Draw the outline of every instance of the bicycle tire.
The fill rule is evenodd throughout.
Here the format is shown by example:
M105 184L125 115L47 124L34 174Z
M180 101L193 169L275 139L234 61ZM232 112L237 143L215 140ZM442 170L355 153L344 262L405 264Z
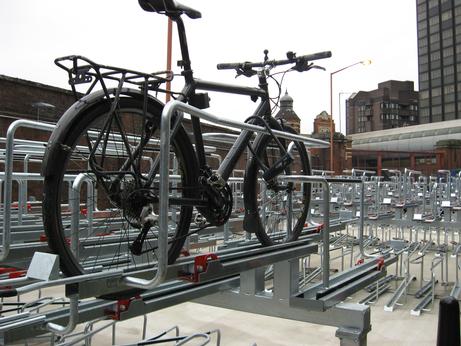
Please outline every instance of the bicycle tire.
M126 199L126 204L114 202L108 194L107 188L101 180L94 178L92 183L98 196L92 200L99 208L95 213L102 214L102 218L94 217L95 223L80 226L78 238L78 255L74 254L68 240L69 231L68 227L69 217L67 209L72 201L67 197L65 186L69 174L74 175L80 171L97 176L96 170L82 165L82 162L93 160L107 170L120 171L129 154L131 146L141 145L142 135L138 139L136 131L147 132L142 126L150 118L157 128L150 137L151 141L159 131L161 113L163 106L160 102L148 102L145 111L143 98L122 95L115 112L110 113L111 100L102 99L90 107L84 108L81 112L65 114L57 124L56 133L52 134L45 158L45 173L43 207L43 216L46 235L50 249L59 255L61 271L67 276L73 276L95 271L112 269L135 270L155 262L155 230L153 226L146 237L144 253L138 257L130 253L129 245L140 231L133 226L133 215L141 208L136 203L137 194L142 193L142 189L136 190L133 182L150 169L147 162L159 155L150 141L140 149L140 158L137 162L137 169L131 168L135 173L123 175L119 184L121 200ZM172 139L172 148L178 163L177 174L181 177L176 184L170 183L171 191L186 197L194 197L194 189L189 187L195 186L197 181L196 157L188 136L181 124L178 130ZM177 210L172 207L170 222L173 235L169 241L168 258L169 264L173 263L180 254L192 217L193 206L180 206ZM99 144L93 139L97 134L98 128L103 130ZM120 121L108 120L111 116L115 118L116 113ZM91 148L95 149L94 159L90 154ZM124 145L122 131L128 143L120 149ZM98 153L102 161L97 162ZM120 125L113 126L112 121ZM95 205L86 205L88 209ZM102 144L107 143L104 150Z
M262 246L268 246L280 243L295 241L302 233L308 213L311 195L310 183L291 183L285 184L286 190L279 182L276 187L282 191L277 191L261 178L260 166L257 159L253 156L247 164L244 181L244 191L245 217L249 217L246 227L247 232L255 233ZM268 168L280 157L275 147L273 138L268 135L258 136L253 145L255 154L261 159ZM312 174L308 155L303 142L294 142L299 157L300 175L308 175ZM291 222L292 228L288 231L288 213L287 209L288 199L293 196L297 198L291 198L293 217ZM291 174L293 163L285 169L284 174ZM293 129L287 126L283 126L284 131L296 133ZM293 190L292 195L287 191L290 185ZM268 150L272 150L272 155L268 155ZM285 141L281 140L284 145Z

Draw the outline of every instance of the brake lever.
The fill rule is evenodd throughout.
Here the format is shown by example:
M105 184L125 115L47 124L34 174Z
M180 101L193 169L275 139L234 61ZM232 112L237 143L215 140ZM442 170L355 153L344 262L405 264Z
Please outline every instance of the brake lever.
M292 67L292 71L293 70L300 72L308 71L313 65L313 63L308 64L310 63L309 62L305 60L298 60L295 65L295 66Z
M323 67L318 65L313 65L308 69L316 68L314 69L319 69L323 71L326 71L326 68Z
M254 70L250 68L246 68L245 67L241 68L237 68L236 70L237 74L235 78L236 78L242 75L247 77L251 77L257 74L258 73Z
M319 69L325 71L327 70L325 68L318 65L314 65L314 63L308 63L307 61L303 61L301 62L296 63L296 65L292 67L292 70L295 70L299 72L303 72L308 71L311 69Z

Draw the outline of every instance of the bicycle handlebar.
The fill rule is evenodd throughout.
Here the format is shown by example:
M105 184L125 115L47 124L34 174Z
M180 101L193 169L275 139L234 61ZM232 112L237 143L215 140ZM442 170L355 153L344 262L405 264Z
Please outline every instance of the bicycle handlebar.
M332 56L331 51L325 51L317 53L295 57L290 59L278 60L270 60L263 62L254 63L250 62L236 63L222 63L217 65L217 70L234 69L248 69L256 67L273 66L277 66L289 64L293 63L297 64L301 63L305 63L316 60L328 58Z

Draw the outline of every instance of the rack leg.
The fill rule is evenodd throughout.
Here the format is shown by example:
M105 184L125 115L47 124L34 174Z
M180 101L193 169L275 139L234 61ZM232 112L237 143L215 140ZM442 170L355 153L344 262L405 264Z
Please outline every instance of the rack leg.
M367 345L367 333L364 333L364 332L354 328L341 327L339 328L338 328L335 335L340 339L340 346L363 346Z

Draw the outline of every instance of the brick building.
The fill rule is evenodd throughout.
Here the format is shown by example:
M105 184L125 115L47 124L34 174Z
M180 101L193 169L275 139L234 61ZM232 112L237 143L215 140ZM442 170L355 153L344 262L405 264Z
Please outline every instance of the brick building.
M335 124L333 119L333 124L332 124L334 136L333 140L334 164L333 166L336 174L340 174L345 170L353 168L350 153L351 145L351 141L342 134L335 131ZM314 122L312 137L330 142L330 138L331 116L325 111L323 111L315 117ZM330 148L323 148L319 149L311 149L311 165L313 169L329 170L331 166L330 161Z
M14 78L8 76L0 75L0 136L5 137L7 129L10 123L18 119L27 119L55 123L68 107L74 103L75 99L72 93L67 90L35 82ZM36 131L30 131L27 137L33 140L44 140L41 133Z
M411 81L402 81L390 80L378 84L378 89L370 91L360 91L352 95L346 102L346 134L360 133L409 126L418 124L418 92L414 90L414 83Z
M287 125L293 128L298 133L300 133L300 124L301 120L296 113L293 108L293 98L286 92L284 96L280 100L280 108L279 112L275 116L276 119L284 119Z
M7 130L11 123L19 119L38 120L42 122L56 123L62 115L75 101L73 93L69 90L55 87L31 81L0 75L0 137L6 137ZM46 144L51 132L27 128L19 128L15 134L15 138L42 142ZM217 154L223 159L227 153L231 144L212 141L206 144L213 147L213 154ZM42 192L42 184L31 181L29 185L28 195L40 201ZM226 128L206 124L202 124L203 131L216 133L223 132L237 134L237 132ZM24 169L23 159L24 154L19 155L15 155L14 166L14 170L21 173ZM40 160L33 160L38 162L30 162L28 168L28 172L39 173L41 169L41 164ZM244 156L238 163L236 168L244 170L247 157ZM209 164L215 169L218 165L218 161L215 156L209 160ZM190 134L192 131L190 122L186 119L185 124L186 129ZM17 199L16 184L13 184L13 198ZM5 141L0 139L0 149L4 149L5 145ZM4 171L4 164L0 159L0 169Z

